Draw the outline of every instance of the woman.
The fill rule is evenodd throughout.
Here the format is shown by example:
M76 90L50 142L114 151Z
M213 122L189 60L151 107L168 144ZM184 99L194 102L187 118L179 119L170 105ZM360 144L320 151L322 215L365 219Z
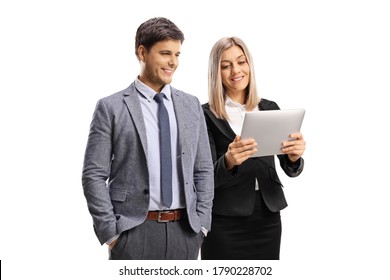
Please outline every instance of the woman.
M273 156L257 157L250 158L257 150L257 144L254 139L240 140L240 135L245 112L263 110L278 110L279 106L275 102L259 98L256 89L253 63L247 47L241 39L234 37L220 39L212 48L209 60L209 103L203 105L205 115L208 128L208 133L214 165L215 179L215 195L213 205L213 216L211 230L204 242L201 251L201 259L279 259L281 235L281 226L280 211L287 206L280 181L277 174ZM281 167L288 176L295 177L302 172L304 164L302 156L305 149L305 142L301 133L289 135L293 140L284 142L281 148L284 154L278 156Z

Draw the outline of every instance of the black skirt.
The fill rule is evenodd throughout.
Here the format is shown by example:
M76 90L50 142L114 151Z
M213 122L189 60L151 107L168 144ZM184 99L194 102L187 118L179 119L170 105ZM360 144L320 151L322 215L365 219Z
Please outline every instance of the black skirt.
M260 191L256 191L256 200L254 212L251 216L224 216L213 213L211 230L205 239L201 249L201 259L206 260L278 260L280 251L281 233L282 229L281 224L280 212L271 212L267 207L264 202Z

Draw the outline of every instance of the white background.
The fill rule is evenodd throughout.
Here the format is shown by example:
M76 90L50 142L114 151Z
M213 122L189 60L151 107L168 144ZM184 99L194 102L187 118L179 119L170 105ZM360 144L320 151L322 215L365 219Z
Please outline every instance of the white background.
M387 142L390 115L387 102L390 91L390 9L385 1L302 1L187 1L0 1L0 94L1 163L0 216L0 256L4 279L50 279L68 279L72 276L100 279L116 279L118 263L107 262L107 246L100 246L94 234L81 185L81 168L92 114L97 100L127 87L140 71L134 52L134 35L139 24L152 17L163 16L175 22L185 35L180 64L171 85L197 96L203 104L207 101L207 66L210 49L217 40L225 36L238 36L246 42L253 55L260 96L275 101L284 109L302 107L307 110L302 130L307 142L305 170L299 178L291 179L280 173L289 205L282 213L283 227L281 261L273 264L276 268L274 279L283 274L294 279L354 279L389 279L389 187L388 174L390 153Z

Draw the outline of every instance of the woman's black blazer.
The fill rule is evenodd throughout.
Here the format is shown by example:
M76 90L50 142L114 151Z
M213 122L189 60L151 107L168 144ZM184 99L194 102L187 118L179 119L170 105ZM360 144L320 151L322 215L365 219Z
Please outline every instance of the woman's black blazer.
M240 165L235 167L230 171L228 171L225 164L224 155L228 149L228 145L234 140L235 134L227 121L215 117L207 103L202 105L204 112L207 125L212 156L214 164L215 180L215 194L213 204L213 213L231 216L246 216L251 215L254 209L255 199L255 178L258 179L260 189L265 202L271 212L276 212L287 207L287 203L282 188L283 187L278 177L275 166L274 156L270 156L250 158ZM278 155L281 167L288 176L295 177L299 175L303 170L304 162L302 158L296 163L291 163L286 155ZM278 110L279 108L275 102L263 99L259 103L259 110Z

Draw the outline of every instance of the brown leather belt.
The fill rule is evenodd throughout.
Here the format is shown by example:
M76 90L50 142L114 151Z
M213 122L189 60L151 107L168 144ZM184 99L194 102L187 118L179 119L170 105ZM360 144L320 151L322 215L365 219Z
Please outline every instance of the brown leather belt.
M150 220L154 220L158 222L167 222L176 221L184 217L185 217L186 212L185 209L177 209L177 210L157 211L149 211L147 215L147 219Z

